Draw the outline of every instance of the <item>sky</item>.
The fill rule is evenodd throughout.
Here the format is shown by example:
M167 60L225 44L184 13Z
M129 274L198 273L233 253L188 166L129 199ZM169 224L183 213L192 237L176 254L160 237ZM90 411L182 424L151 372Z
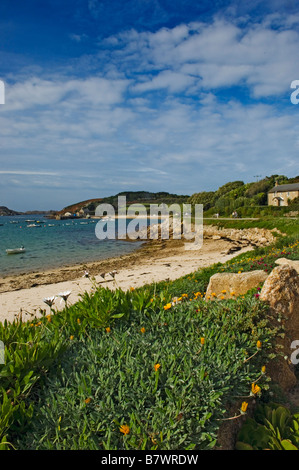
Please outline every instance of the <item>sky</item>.
M89 199L114 195L121 191L163 191L184 195L202 191L214 191L227 182L239 180L248 183L277 173L290 177L299 175L299 107L291 101L291 83L299 78L299 2L294 0L207 1L203 0L15 0L0 0L0 79L5 87L5 103L0 105L0 205L19 211L36 210L59 210L70 204Z

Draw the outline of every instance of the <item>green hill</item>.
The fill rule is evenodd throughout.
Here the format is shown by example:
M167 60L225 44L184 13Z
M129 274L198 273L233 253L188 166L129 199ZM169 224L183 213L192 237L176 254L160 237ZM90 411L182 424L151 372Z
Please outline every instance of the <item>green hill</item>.
M218 188L218 190L209 192L205 191L195 193L188 199L188 203L193 204L203 204L203 208L206 216L218 213L222 216L229 216L233 211L237 211L240 216L255 216L272 214L276 211L282 213L291 209L298 210L298 201L294 201L287 207L271 207L267 205L267 197L268 191L274 187L276 182L279 184L294 183L299 182L299 176L292 178L288 178L283 175L273 175L256 182L246 183L239 181L230 182Z
M127 205L140 203L146 206L150 204L159 204L163 203L167 204L178 203L176 204L186 203L190 196L188 195L183 195L171 194L167 192L132 191L124 191L112 196L101 198L91 199L70 205L55 214L58 215L62 215L69 211L72 214L80 211L81 210L86 210L89 214L93 215L97 206L101 203L111 204L117 210L119 196L125 196L126 198Z

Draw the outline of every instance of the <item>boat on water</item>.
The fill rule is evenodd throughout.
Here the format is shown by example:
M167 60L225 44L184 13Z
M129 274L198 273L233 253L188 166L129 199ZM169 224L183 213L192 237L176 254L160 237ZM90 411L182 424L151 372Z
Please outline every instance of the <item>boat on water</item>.
M6 248L6 253L9 254L15 254L24 253L26 251L24 247L24 246L19 247L21 248L7 249Z
M32 224L27 225L27 227L40 227L42 226L34 223Z

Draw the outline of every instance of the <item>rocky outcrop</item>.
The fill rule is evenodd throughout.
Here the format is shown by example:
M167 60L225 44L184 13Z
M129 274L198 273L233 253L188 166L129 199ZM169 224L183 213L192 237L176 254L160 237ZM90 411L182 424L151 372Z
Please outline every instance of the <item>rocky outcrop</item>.
M286 264L274 268L266 280L260 294L260 299L268 303L270 308L270 314L274 325L281 323L286 333L283 338L277 337L277 344L281 346L282 350L282 356L275 359L267 367L269 374L274 382L278 383L283 390L287 391L293 388L296 384L296 377L294 371L294 365L291 361L292 351L291 346L293 341L299 340L299 274L293 267Z
M262 270L256 270L254 271L239 273L217 273L211 276L206 292L206 300L210 300L232 298L247 293L249 290L259 286L264 283L268 276L266 272Z
M224 240L231 243L227 254L230 254L236 251L236 252L246 247L252 247L267 246L275 242L276 238L274 234L275 230L271 230L255 228L245 229L230 229L220 228L216 226L207 226L203 225L203 239ZM159 224L152 224L146 228L139 230L138 237L142 239L159 239L163 238L165 240L170 239L186 239L194 234L194 224L189 224L186 222L182 222L179 220L171 220L165 219Z
M258 228L242 229L230 229L220 228L216 226L205 226L204 228L203 235L204 239L212 238L213 239L223 239L231 242L232 244L228 252L228 254L238 251L245 247L249 246L253 248L261 246L267 246L275 242L276 239L273 230L262 229Z

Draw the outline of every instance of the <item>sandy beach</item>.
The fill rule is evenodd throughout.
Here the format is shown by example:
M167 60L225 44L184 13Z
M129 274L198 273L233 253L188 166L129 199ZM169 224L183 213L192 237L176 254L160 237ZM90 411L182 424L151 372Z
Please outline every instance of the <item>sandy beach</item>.
M77 301L81 293L92 290L92 283L90 278L84 277L86 271L100 285L114 289L116 287L126 290L132 287L136 288L143 285L164 280L173 280L202 268L218 262L223 263L244 251L248 251L251 247L245 247L236 253L228 254L232 243L222 239L218 240L206 239L199 250L186 250L182 240L159 240L148 242L131 254L106 260L43 272L38 272L2 278L0 280L0 321L8 320L12 322L22 309L23 320L29 319L33 316L39 316L41 309L48 308L42 299L53 296L58 296L60 292L71 291L68 302L71 304ZM55 308L59 310L64 306L58 298L55 303ZM116 271L114 278L108 273Z

